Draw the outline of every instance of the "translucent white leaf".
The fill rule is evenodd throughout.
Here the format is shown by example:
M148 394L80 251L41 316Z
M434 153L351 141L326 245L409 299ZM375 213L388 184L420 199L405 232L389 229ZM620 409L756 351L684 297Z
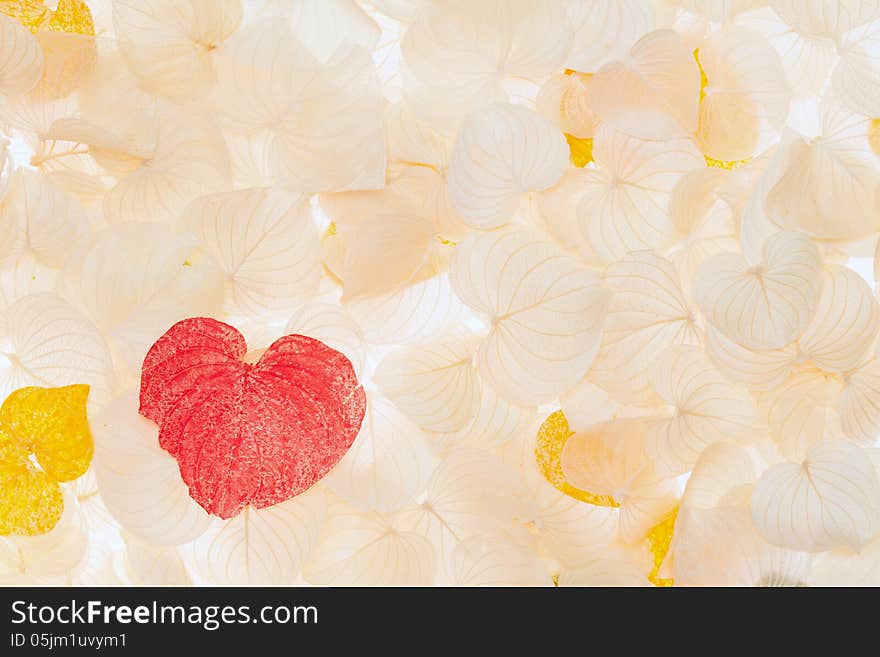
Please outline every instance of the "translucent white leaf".
M275 175L299 191L337 191L345 188L368 189L380 187L384 180L384 134L381 118L380 91L373 64L366 49L355 47L337 53L323 65L278 21L264 20L238 32L218 52L218 87L213 100L222 120L235 134L252 136L269 131L268 155Z
M588 87L589 104L599 116L612 127L629 134L646 139L664 139L693 134L697 126L697 112L700 83L700 75L692 53L682 39L673 30L656 30L645 35L633 45L627 56L604 65L595 74Z
M514 472L490 452L467 448L452 450L437 467L430 478L425 499L420 506L402 511L398 521L401 527L428 538L441 555L447 556L460 541L477 534L499 533L512 529L514 518L525 515L522 500L517 497L518 481Z
M678 268L686 292L690 293L695 272L704 261L720 253L737 250L735 218L738 209L727 191L730 187L740 190L730 181L731 176L724 170L716 167L708 167L693 170L679 179L669 198L669 214L677 233L678 239L669 252L669 258Z
M191 579L178 549L174 547L152 545L129 535L124 535L126 548L125 555L125 564L134 583L140 585L165 586L191 586Z
M346 508L332 507L330 515L321 540L313 552L313 559L305 566L304 577L311 583L321 585L375 586L379 585L397 586L433 584L437 560L434 549L428 539L413 532L397 530L378 514L363 515Z
M284 335L297 334L309 336L320 340L329 346L343 353L351 362L356 372L361 373L364 360L363 336L360 328L343 307L327 303L317 302L309 302L300 306L289 319L284 331Z
M658 471L665 474L676 475L689 470L705 448L713 443L729 440L743 443L753 440L761 432L756 406L747 389L731 384L715 369L703 351L693 346L671 347L654 361L650 373L650 380L657 395L673 409L667 419L652 421L646 439L646 451L657 463Z
M820 0L771 0L770 5L785 22L804 34L837 37L851 29L880 17L880 4L875 0L839 0L831 3Z
M721 508L684 510L679 513L675 524L673 577L676 585L685 586L805 586L810 568L810 555L778 547L766 542L755 529L748 508L722 507Z
M289 584L293 582L317 545L324 521L327 503L322 491L316 490L263 509L247 507L240 514L229 520L214 519L206 531L192 545L193 568L211 583L244 586Z
M513 402L528 405L552 399L577 383L592 363L597 350L607 303L607 294L599 287L596 275L580 266L553 246L531 232L518 230L468 236L457 248L451 266L451 276L456 294L471 308L490 316L493 328L478 350L477 361L480 374L504 397Z
M876 157L870 149L865 136L868 132L870 119L850 112L837 103L828 101L823 108L821 134L808 142L802 139L795 140L788 149L786 166L783 175L767 195L766 212L775 223L787 229L800 228L816 238L837 239L855 239L876 231L878 227L877 208L877 191L880 184L880 173L876 165Z
M473 363L474 346L473 341L460 339L447 339L440 343L415 346L389 354L379 364L374 375L374 382L402 413L424 430L439 432L450 432L462 429L476 413L479 406L481 389Z
M129 65L143 87L152 93L181 101L205 95L212 87L215 81L214 51L238 26L242 18L241 0L222 0L206 2L202 0L118 0L113 3L113 19L116 32Z
M751 506L753 519L758 530L765 539L776 545L812 552L817 552L845 546L857 551L877 533L879 519L880 482L874 468L864 451L847 443L822 443L812 448L805 461L799 463L785 462L773 466L762 475L753 492Z
M733 19L736 15L753 7L763 4L762 0L674 0L673 4L681 7L689 12L704 16L712 21L720 23L725 23Z
M706 350L713 363L724 376L732 381L746 385L755 390L769 390L777 387L786 379L798 357L798 345L792 343L780 349L762 350L753 350L739 345L712 326L706 328Z
M588 239L597 255L606 262L617 260L634 250L662 248L671 244L677 235L669 216L669 201L672 190L683 175L692 170L705 167L704 160L690 139L656 140L641 140L616 130L608 123L604 123L597 131L594 141L593 155L598 168L585 176L585 190L580 200L578 209L581 231Z
M40 263L32 253L25 253L18 257L11 259L0 266L0 310L5 311L11 304L28 295L46 292L54 291L56 286L57 270L48 267Z
M599 122L598 116L590 109L586 89L590 76L578 73L573 74L558 74L548 79L542 86L535 100L537 112L564 132L578 138L591 138Z
M814 364L824 370L834 372L845 372L853 369L859 365L874 342L880 323L880 307L867 283L854 270L832 264L825 272L822 293L813 320L799 340L800 350L811 358Z
M109 228L98 235L87 250L68 261L59 283L59 293L92 319L107 339L118 365L126 374L139 375L142 359L153 342L178 320L194 316L211 316L219 313L222 303L222 279L212 266L188 260L194 247L189 241L177 236L167 227L157 224L129 223Z
M648 380L648 372L655 358L667 347L677 344L699 345L700 340L695 317L682 291L678 273L671 262L648 251L633 252L606 268L603 279L604 285L612 293L599 352L589 374L589 379L611 393L614 398L625 403L651 402L653 397Z
M812 32L795 29L768 6L757 10L742 13L737 18L737 22L762 34L780 55L790 86L798 96L804 97L811 96L820 92L837 58L835 43L831 39Z
M583 554L581 562L575 566L564 569L559 576L559 586L568 587L646 587L651 585L648 579L648 574L651 570L651 553L643 547L614 546L611 550L606 549L593 551Z
M816 586L848 587L855 586L868 586L875 587L880 586L880 537L873 540L858 553L843 549L826 552L815 556L814 563L810 578L810 584Z
M485 537L473 537L458 544L452 554L452 574L454 586L552 586L553 583L545 564L532 551L508 541Z
M459 430L443 434L442 439L461 446L489 449L503 444L520 435L532 426L535 413L535 408L514 404L499 396L493 387L479 380L479 406L468 422Z
M201 195L222 190L228 187L231 176L227 152L222 137L209 117L182 112L178 116L161 124L155 149L145 163L136 170L122 177L114 188L107 193L104 204L105 213L113 221L175 221L190 201Z
M592 182L594 173L591 169L572 167L565 174L559 182L548 190L535 193L532 198L543 221L543 227L562 248L586 263L599 268L604 264L603 259L596 254L588 238L581 230L579 210L580 200L588 188L588 184Z
M609 422L569 437L563 449L561 462L566 481L577 488L598 495L609 495L620 504L620 536L627 544L639 541L677 505L677 486L673 480L665 480L657 475L644 447L646 425L643 421L626 419Z
M478 3L454 0L435 4L421 13L404 35L401 44L404 67L404 97L426 118L440 125L454 125L459 117L486 103L505 99L501 83L509 77L538 79L559 69L571 44L572 35L563 3L537 4L523 0L489 0Z
M425 488L429 472L429 459L422 432L387 400L376 394L369 393L366 413L359 434L351 448L334 468L327 480L330 487L353 505L368 510L373 509L384 512L396 510L411 503Z
M711 445L704 450L697 460L686 485L681 504L681 509L711 509L729 503L734 496L745 487L750 487L756 482L757 475L754 461L744 447L731 443L722 442Z
M880 361L873 360L848 377L840 395L840 411L842 428L846 436L862 444L869 445L876 443L880 434Z
M320 273L318 232L299 196L266 189L254 189L222 193L197 199L188 207L184 221L196 237L200 246L206 251L226 278L226 311L233 314L272 314L297 299L305 297L316 290Z
M574 30L574 44L565 61L566 67L582 72L593 72L611 59L623 59L631 46L653 27L653 10L648 0L572 0L567 3L568 16Z
M42 51L36 39L29 30L13 19L5 15L0 15L0 94L20 94L29 92L39 81L43 73L44 61Z
M598 548L604 548L614 543L616 539L618 526L618 512L615 508L586 504L562 493L541 478L535 482L532 491L532 500L537 511L533 522L539 537L541 546L553 557L565 565L577 564L581 562L583 555Z
M709 157L725 161L743 160L751 156L778 134L788 114L789 94L785 71L780 58L767 41L758 34L740 27L728 27L710 36L700 45L698 59L708 82L700 106L696 139L702 150Z
M84 209L77 202L54 185L47 176L25 168L18 168L11 177L8 190L0 205L0 260L26 253L32 253L40 263L53 267L61 266L68 253L84 242L88 229Z
M26 386L60 386L85 383L90 386L89 401L93 408L99 407L108 399L114 384L113 367L107 345L96 326L61 298L50 292L23 297L6 310L0 331L4 338L4 366L0 371L0 395L4 398L14 390Z
M75 500L66 494L63 516L52 530L41 535L27 536L0 537L0 582L7 584L59 583L58 580L71 576L86 558L88 547L88 533L77 518Z
M791 460L803 460L811 447L832 435L839 433L840 420L837 415L836 406L840 396L841 384L838 378L815 369L808 369L792 375L781 385L764 396L762 402L768 422L771 436L777 443L782 454Z
M428 341L440 335L463 317L465 308L453 291L448 275L443 274L393 292L368 299L356 300L344 305L362 328L365 340L373 344L408 344Z
M697 272L694 291L697 301L709 322L737 344L753 349L775 349L783 347L801 335L812 318L818 303L822 284L822 260L817 248L807 237L793 233L777 233L765 241L762 264L753 267L741 256L733 253L720 255L705 262Z
M845 37L841 50L841 58L834 71L832 80L834 89L844 104L857 113L872 116L880 116L880 63L877 56L877 49L880 45L880 23L875 22L855 30Z
M343 283L343 301L348 302L393 292L441 272L448 258L435 225L420 209L387 207L374 214L369 211L367 203L354 203L359 220L355 226L336 225L346 246L338 273ZM376 194L384 196L384 192L356 192L351 194Z
M560 130L536 113L518 106L497 104L480 110L466 119L459 132L452 154L449 169L449 194L453 206L470 226L486 229L502 226L510 220L523 194L529 191L547 189L557 182L569 165L569 149Z
M158 446L158 426L138 415L138 401L136 395L126 395L112 402L91 424L95 442L94 467L101 496L109 510L124 529L143 541L160 545L178 545L190 541L203 533L211 521L211 517L191 498L179 472L177 461Z
M338 49L358 44L371 51L377 46L381 32L380 28L355 0L296 0L292 3L285 0L275 0L273 4L286 13L293 28L294 37L304 44L319 61L326 62ZM270 6L270 10L277 8Z

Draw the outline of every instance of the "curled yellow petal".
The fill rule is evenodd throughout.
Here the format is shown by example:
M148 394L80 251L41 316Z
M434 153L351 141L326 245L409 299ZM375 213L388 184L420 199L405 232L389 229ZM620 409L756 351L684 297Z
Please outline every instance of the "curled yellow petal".
M16 440L25 445L33 453L40 468L46 475L59 482L70 481L82 475L88 469L93 453L93 441L88 422L86 408L89 386L84 383L55 388L26 387L13 392L0 407L0 422Z
M597 495L577 488L567 483L563 474L561 462L561 454L567 440L574 434L563 411L559 410L550 415L543 423L538 431L535 449L535 456L539 470L549 483L559 490L571 497L587 503L599 506L618 507L618 503L610 496Z

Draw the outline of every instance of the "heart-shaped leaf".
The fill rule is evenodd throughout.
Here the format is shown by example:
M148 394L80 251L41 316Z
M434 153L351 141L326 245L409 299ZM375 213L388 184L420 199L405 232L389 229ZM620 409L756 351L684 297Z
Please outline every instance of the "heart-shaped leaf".
M248 505L260 508L278 504L310 488L340 460L357 436L365 411L365 396L348 358L314 338L292 334L275 341L256 363L242 362L247 350L244 338L235 328L210 318L189 318L174 325L152 346L143 363L139 413L159 424L159 445L177 459L182 477L195 501L210 513L228 519Z

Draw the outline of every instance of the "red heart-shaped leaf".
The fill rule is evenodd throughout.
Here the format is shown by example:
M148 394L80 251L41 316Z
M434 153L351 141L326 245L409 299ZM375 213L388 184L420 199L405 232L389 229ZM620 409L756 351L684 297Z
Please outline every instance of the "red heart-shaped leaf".
M259 508L275 505L305 491L324 476L343 457L358 434L365 411L366 400L351 363L344 355L315 339L300 335L289 335L276 340L255 364L241 361L248 350L243 337L234 327L209 318L189 318L174 325L152 346L143 363L140 397L140 414L159 424L159 445L177 459L181 474L193 499L207 511L224 519L238 514L247 504Z

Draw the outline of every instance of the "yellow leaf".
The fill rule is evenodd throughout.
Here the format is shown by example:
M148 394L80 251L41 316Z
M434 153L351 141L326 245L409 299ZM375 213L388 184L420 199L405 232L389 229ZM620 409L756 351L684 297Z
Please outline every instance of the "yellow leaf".
M565 132L564 134L570 150L570 159L573 165L580 168L586 166L589 162L593 161L593 138L578 138Z
M610 496L601 496L576 488L565 481L561 464L561 455L566 442L575 433L571 431L566 415L560 410L550 415L541 426L538 432L535 449L535 456L539 470L548 482L559 490L575 499L598 506L619 507L618 503Z
M17 467L0 466L0 535L16 534L29 536L46 533L52 529L60 519L64 506L62 494L59 486L48 475L26 463Z
M13 392L0 407L0 422L17 442L25 446L34 455L41 470L56 481L70 481L82 475L88 469L94 448L86 411L86 403L89 392L89 385L78 384L57 388L26 387Z
M675 522L677 517L678 508L676 508L662 521L652 528L648 535L649 544L653 557L654 565L648 577L648 578L655 586L662 587L670 587L674 585L672 578L662 578L658 577L659 570L668 552L673 535Z
M90 10L87 4L81 0L60 0L48 23L48 30L59 31L90 36L95 36L94 24Z
M44 4L42 0L0 0L0 12L16 20L33 33L37 33L47 17L49 10Z

